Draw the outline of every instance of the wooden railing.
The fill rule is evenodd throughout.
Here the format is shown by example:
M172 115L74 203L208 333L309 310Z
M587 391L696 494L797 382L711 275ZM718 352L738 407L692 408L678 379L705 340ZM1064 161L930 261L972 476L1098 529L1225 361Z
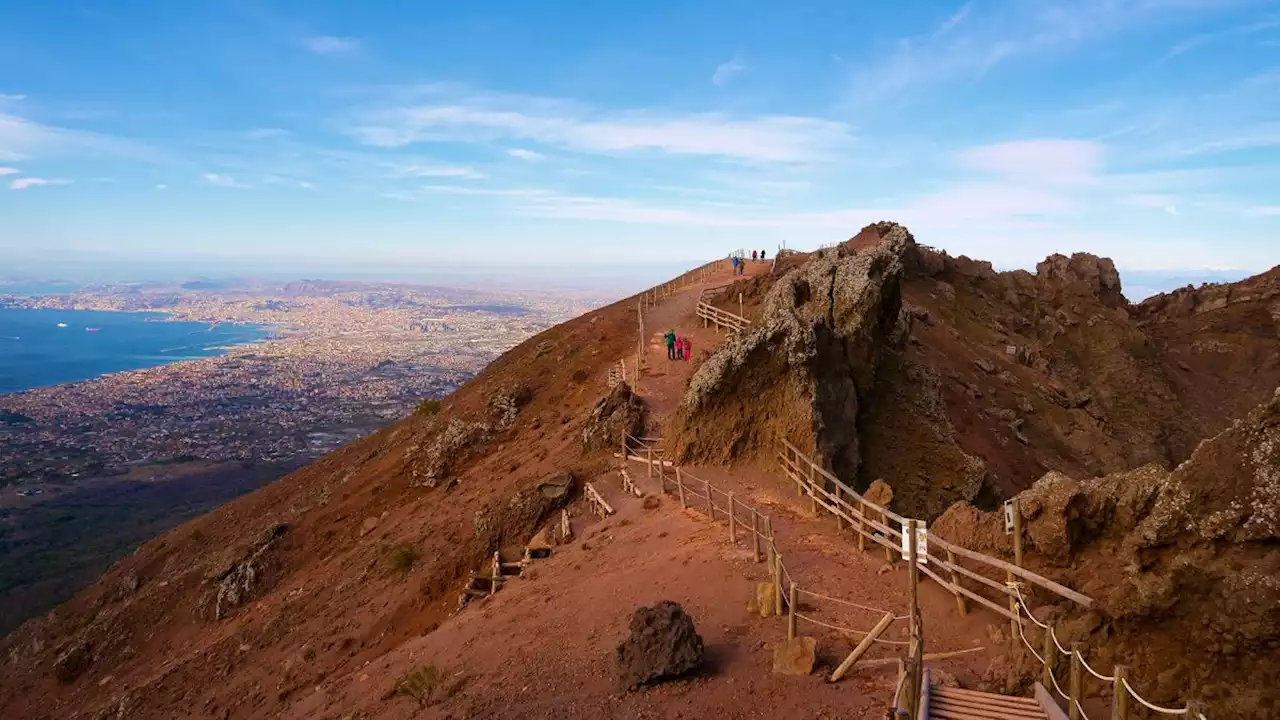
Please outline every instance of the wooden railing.
M725 328L732 332L742 332L750 325L750 321L743 317L721 309L704 299L710 293L720 288L705 288L700 293L696 306L696 315L703 319L705 328L709 323L716 325L717 329Z
M1154 712L1170 715L1186 715L1194 720L1207 720L1200 703L1192 702L1181 708L1160 707L1142 698L1129 683L1125 666L1116 666L1113 676L1102 675L1087 665L1078 642L1069 650L1063 647L1050 625L1039 621L1031 613L1023 596L1024 582L1088 609L1096 603L1089 597L1024 568L947 541L930 532L922 521L903 517L867 500L785 439L777 456L787 477L795 483L800 496L808 495L814 511L820 506L836 516L839 527L847 525L857 533L860 551L868 538L883 547L890 562L898 552L905 558L918 552L915 568L954 594L960 614L967 614L966 600L971 600L1010 620L1011 641L1020 640L1042 665L1042 685L1056 690L1066 700L1071 720L1082 717L1081 670L1113 686L1113 718L1127 719L1129 698ZM1071 658L1069 689L1064 692L1053 673L1054 652ZM912 665L910 654L904 664L906 699L917 697L920 690L918 664ZM1008 600L1007 607L963 585L967 579ZM1042 652L1038 654L1026 636L1026 626L1042 628ZM1018 563L1022 557L1020 512L1015 512L1014 547ZM958 558L972 561L975 567L966 567ZM1004 583L989 576L1004 573ZM916 550L916 541L924 538L923 548Z
M838 681L855 667L880 665L897 660L860 660L873 644L899 648L917 646L923 652L923 642L913 643L910 636L895 640L886 636L893 625L903 630L901 621L911 620L910 627L919 627L918 605L913 601L906 614L900 615L801 587L783 561L773 526L772 518L731 491L727 491L675 464L659 459L661 452L655 445L630 436L623 432L620 459L646 464L650 478L656 477L664 493L675 495L683 508L703 513L714 522L726 522L729 542L736 543L744 533L751 544L755 562L767 562L772 590L768 615L786 616L788 640L796 639L800 621L850 636L861 636L861 641L830 676L830 682ZM876 621L868 630L845 627L832 619L816 617L825 610L834 607L845 612L866 614L867 622ZM940 654L946 657L980 651L986 648L976 647ZM807 614L799 611L802 596L805 604Z

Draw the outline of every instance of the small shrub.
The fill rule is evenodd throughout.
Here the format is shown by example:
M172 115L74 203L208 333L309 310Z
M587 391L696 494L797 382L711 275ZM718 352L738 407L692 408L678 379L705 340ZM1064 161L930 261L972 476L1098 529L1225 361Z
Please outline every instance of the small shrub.
M410 570L420 556L419 551L411 545L405 544L399 544L388 549L388 557L391 565L394 570L404 573Z
M427 416L433 416L439 413L441 406L441 401L438 399L423 399L417 406L415 412L420 415Z
M444 673L432 664L427 664L417 669L409 672L397 680L393 688L393 694L410 697L417 701L420 707L425 708L438 700L439 691L445 679Z

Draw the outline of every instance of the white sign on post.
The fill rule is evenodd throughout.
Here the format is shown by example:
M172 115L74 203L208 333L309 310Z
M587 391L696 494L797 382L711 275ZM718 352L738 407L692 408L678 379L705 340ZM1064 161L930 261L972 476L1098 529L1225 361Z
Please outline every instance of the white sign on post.
M1014 512L1012 500L1008 500L1003 503L1004 517L1004 524L1005 534L1012 534L1014 529Z
M916 521L917 549L917 556L918 564L923 565L927 565L928 561L927 532L927 524L922 521ZM905 522L901 533L902 545L901 551L904 559L909 558L910 554L909 539L909 534Z

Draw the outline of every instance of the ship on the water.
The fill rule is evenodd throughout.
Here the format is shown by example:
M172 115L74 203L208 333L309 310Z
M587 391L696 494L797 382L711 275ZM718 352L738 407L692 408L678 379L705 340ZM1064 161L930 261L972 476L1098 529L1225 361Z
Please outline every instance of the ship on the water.
M85 331L88 332L97 332L101 329L100 328L94 327L85 327Z

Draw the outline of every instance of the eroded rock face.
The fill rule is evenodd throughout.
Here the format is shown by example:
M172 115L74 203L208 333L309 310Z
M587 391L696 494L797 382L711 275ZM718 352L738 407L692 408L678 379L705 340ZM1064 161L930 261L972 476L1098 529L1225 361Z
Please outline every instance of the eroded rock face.
M1083 291L1093 294L1108 307L1117 308L1122 307L1125 303L1122 293L1120 277L1112 260L1095 256L1087 253L1076 253L1069 257L1059 254L1052 255L1037 265L1037 279L1041 285Z
M1154 465L1081 482L1053 472L1019 495L1027 536L1026 555L1050 576L1056 576L1100 602L1097 613L1062 606L1063 641L1082 640L1097 655L1091 659L1132 665L1131 676L1151 701L1171 706L1192 698L1205 699L1213 715L1228 717L1270 717L1280 702L1280 664L1258 658L1273 658L1280 645L1280 495L1280 400L1278 396L1211 440L1203 442L1187 461L1171 472ZM930 528L944 538L993 555L1008 547L998 515L957 503Z
M704 649L703 641L696 631L693 621L676 602L662 601L652 607L638 607L634 613L629 625L630 635L616 650L615 665L620 687L633 690L651 682L684 674L696 668L702 660Z
M759 328L729 342L699 367L689 384L674 422L673 449L680 459L724 462L763 451L772 452L781 438L808 445L842 477L856 477L860 456L856 422L863 396L871 389L882 354L905 341L909 320L901 311L900 283L903 273L903 258L911 239L905 228L893 225L875 242L856 252L837 247L793 270L777 282L766 297Z
M584 452L606 451L611 449L619 451L623 431L634 437L643 437L645 428L645 410L643 402L635 395L628 383L620 383L596 404L582 431L582 447Z

